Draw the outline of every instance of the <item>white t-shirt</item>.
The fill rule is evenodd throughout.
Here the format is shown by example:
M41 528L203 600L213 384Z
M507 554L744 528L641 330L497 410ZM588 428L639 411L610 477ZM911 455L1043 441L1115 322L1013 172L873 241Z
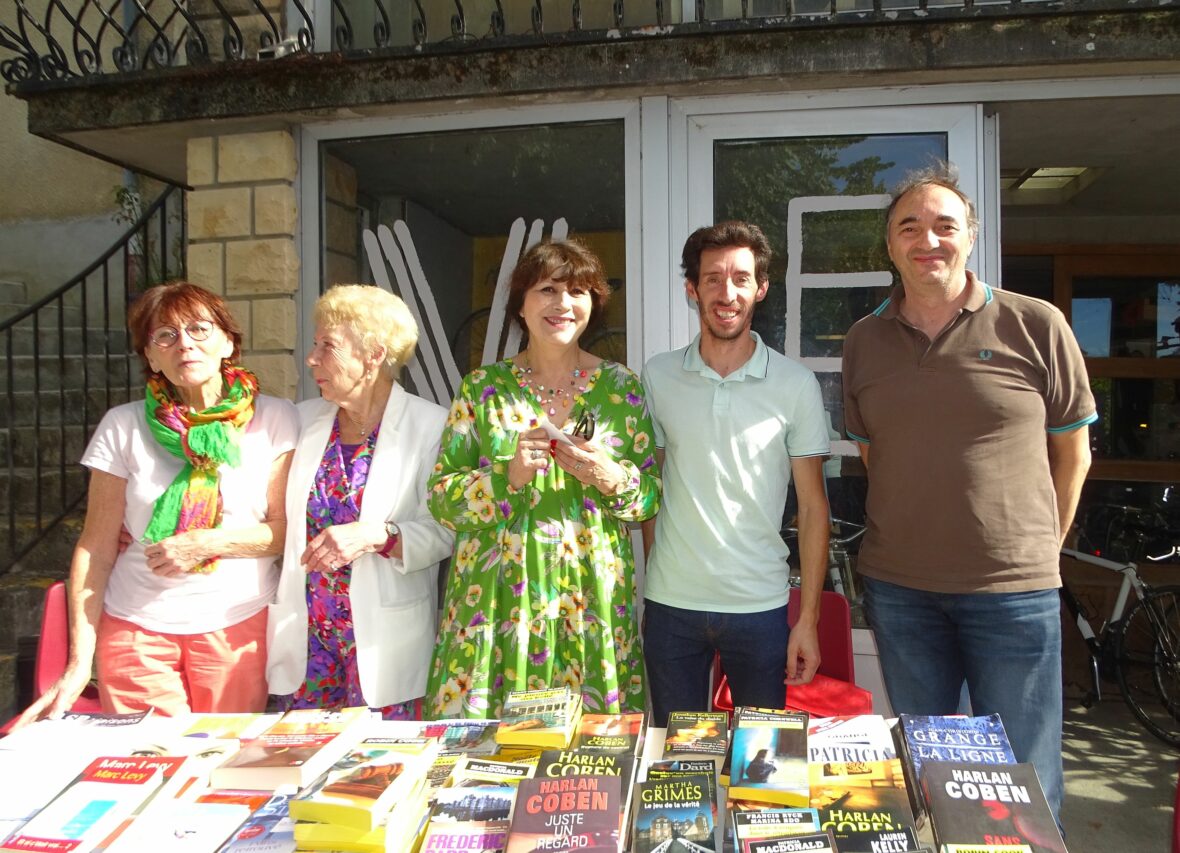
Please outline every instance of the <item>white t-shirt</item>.
M103 607L107 613L152 631L177 634L196 634L223 629L253 616L271 602L278 578L278 556L222 559L214 572L172 578L156 575L147 568L142 537L150 521L155 502L184 466L181 460L162 448L148 429L143 400L114 407L103 417L81 460L83 465L127 480L124 523L134 540L116 560L106 590ZM286 400L256 394L254 415L241 438L241 466L220 468L220 487L223 500L222 530L247 527L263 522L267 509L267 490L272 464L278 456L293 449L298 437L298 418L294 405Z

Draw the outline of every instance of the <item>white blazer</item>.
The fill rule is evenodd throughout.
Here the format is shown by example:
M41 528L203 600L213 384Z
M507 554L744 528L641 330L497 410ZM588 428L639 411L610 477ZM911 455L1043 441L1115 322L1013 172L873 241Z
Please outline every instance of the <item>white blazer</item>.
M366 703L375 708L423 696L436 634L438 564L452 553L453 534L434 521L427 508L427 481L436 459L448 410L411 394L395 382L386 406L361 505L361 520L394 521L399 527L404 558L384 558L372 552L354 560L350 591L360 683ZM299 560L307 545L306 511L308 496L325 449L338 408L320 398L298 404L301 432L292 460L285 501L287 527L282 570L274 604L269 607L268 634L268 680L270 693L284 695L295 692L306 678L308 633L306 597L306 574Z

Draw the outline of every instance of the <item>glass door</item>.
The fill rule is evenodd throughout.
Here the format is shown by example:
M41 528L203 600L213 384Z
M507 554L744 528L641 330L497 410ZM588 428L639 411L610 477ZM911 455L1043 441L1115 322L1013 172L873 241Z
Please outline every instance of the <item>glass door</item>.
M982 158L982 111L976 106L774 111L688 116L686 212L680 239L696 227L725 219L751 220L765 231L774 251L770 290L755 315L754 328L768 345L810 367L820 380L835 437L843 434L840 370L843 338L850 325L879 305L894 282L884 241L884 211L892 188L906 173L942 160L958 166L962 187L976 200L986 220ZM698 323L687 300L683 300L681 346L694 336ZM978 261L985 256L982 236L969 265L986 279L991 277ZM852 442L838 440L833 445L838 455L856 455Z

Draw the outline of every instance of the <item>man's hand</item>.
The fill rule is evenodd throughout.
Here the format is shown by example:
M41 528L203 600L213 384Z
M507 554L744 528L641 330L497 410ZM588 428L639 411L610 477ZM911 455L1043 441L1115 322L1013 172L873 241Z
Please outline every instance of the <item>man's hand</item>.
M817 628L797 623L790 631L787 653L786 669L784 682L787 686L807 684L811 681L819 667L821 660Z

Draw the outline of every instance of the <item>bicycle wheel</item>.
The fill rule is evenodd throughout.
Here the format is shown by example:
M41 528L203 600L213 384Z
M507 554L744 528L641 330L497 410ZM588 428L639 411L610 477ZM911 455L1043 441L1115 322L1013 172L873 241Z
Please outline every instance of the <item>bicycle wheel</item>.
M1116 667L1119 686L1129 707L1142 724L1153 734L1170 745L1180 748L1180 586L1164 586L1153 589L1149 595L1135 604L1121 623L1115 626Z
M476 310L467 316L453 334L450 341L450 347L460 373L464 374L482 365L482 352L487 334L491 308L482 308Z

